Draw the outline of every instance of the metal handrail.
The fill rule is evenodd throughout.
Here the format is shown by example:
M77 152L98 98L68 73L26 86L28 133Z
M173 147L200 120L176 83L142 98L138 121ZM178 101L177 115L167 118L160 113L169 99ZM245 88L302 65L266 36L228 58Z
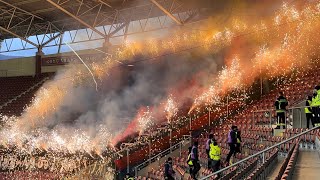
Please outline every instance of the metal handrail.
M187 135L182 136L184 137L188 137L187 138L173 145L169 148L148 159L146 160L142 163L134 167L135 175L136 177L138 173L138 169L139 170L147 165L151 164L151 163L153 160L157 160L160 156L160 158L167 154L172 152L172 149L176 149L182 146L182 144L186 142L186 139L188 142L188 138L190 142L191 141L191 137Z
M283 141L265 149L257 153L246 158L231 165L209 175L202 178L200 179L203 180L204 180L209 178L224 171L236 166L239 164L244 162L255 157L260 156L258 155L262 154L264 158L265 156L265 152L266 152L276 147L281 146L281 145L299 137L310 132L319 128L320 127L315 127L313 128L298 134Z

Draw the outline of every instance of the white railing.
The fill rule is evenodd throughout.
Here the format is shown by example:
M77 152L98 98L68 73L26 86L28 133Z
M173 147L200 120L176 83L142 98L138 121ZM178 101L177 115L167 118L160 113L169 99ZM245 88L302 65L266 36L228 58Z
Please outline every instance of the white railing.
M277 148L277 146L280 150L280 146L283 144L300 137L301 136L311 132L319 128L320 127L315 127L313 128L298 134L285 140L281 142L271 146L257 153L246 158L231 165L209 175L202 178L201 179L201 180L205 180L210 178L211 177L228 170L232 168L234 168L242 163L246 162L251 159L254 158L263 156L262 157L262 162L266 161L265 160L265 154L266 152L272 150L270 149Z

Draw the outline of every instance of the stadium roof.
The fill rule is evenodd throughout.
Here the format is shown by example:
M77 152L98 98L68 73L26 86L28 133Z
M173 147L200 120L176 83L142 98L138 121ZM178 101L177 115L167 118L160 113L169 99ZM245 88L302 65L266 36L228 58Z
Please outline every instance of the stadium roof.
M93 34L104 39L108 39L120 31L125 31L128 27L130 22L134 21L145 20L156 17L165 16L177 25L181 25L189 21L199 14L201 7L196 7L195 4L201 4L198 2L207 0L0 0L0 39L3 40L13 38L20 38L27 44L37 47L44 47L51 42L60 38L64 32L73 30L84 29L91 31L88 35ZM32 41L29 36L45 35L42 40L37 39ZM107 25L110 29L105 29ZM161 25L161 20L158 21Z

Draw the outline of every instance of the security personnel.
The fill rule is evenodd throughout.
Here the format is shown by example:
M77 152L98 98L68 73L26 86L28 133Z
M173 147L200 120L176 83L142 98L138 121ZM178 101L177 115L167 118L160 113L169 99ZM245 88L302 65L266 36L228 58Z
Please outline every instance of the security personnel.
M191 174L191 177L194 179L196 179L196 177L201 167L200 168L199 158L198 147L198 143L199 142L195 141L193 146L192 147L191 151L190 155L191 153L191 158L193 165L193 170Z
M305 107L305 111L307 123L307 127L309 130L310 120L311 122L313 127L315 126L314 124L314 120L311 107L310 107L312 104L312 96L307 96L306 101Z
M214 140L214 136L215 135L211 134L210 133L209 138L206 142L205 146L208 159L208 163L207 166L209 169L211 165L210 164L211 162L209 153L210 149L210 145Z
M164 175L166 180L174 180L174 177L175 171L173 170L172 159L171 157L168 157L168 159L165 163L164 168L165 166L164 170L165 169Z
M320 86L316 86L314 90L314 96L312 100L312 110L314 117L314 123L316 127L319 126L320 126Z
M284 97L283 92L279 92L279 96L275 102L275 105L274 103L276 110L278 123L276 129L280 129L282 125L283 129L287 128L284 126L286 125L285 122L285 117L286 107L288 104L288 102L286 98Z
M227 142L230 148L229 147L229 152L226 159L226 166L228 166L233 163L229 161L233 155L234 157L236 153L237 141L237 126L233 126L233 124L229 133L228 132L228 137Z
M242 143L241 136L241 132L237 127L236 132L236 136L237 140L235 152L237 153L241 153L241 141Z
M193 165L192 158L191 160L191 155L192 147L189 147L188 149L189 151L187 161L188 166L189 164L189 174L191 175L193 171L194 166Z
M210 151L209 153L211 161L211 167L213 172L214 172L218 171L220 167L221 151L221 150L216 141L214 141L214 142L210 144Z

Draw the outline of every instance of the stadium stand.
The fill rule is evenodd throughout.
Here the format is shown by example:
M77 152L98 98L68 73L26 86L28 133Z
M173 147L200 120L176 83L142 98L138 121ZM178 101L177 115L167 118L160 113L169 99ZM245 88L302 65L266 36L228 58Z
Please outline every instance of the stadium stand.
M212 127L211 132L214 134L217 141L222 148L223 158L228 150L228 146L226 143L226 136L230 128L231 124L237 125L242 132L243 143L244 151L248 154L238 154L237 158L242 159L248 156L256 153L264 149L287 139L288 138L303 132L307 129L305 128L290 128L286 129L282 136L273 136L273 130L270 125L276 123L276 114L272 111L275 98L280 91L283 91L289 102L289 108L304 100L305 96L311 92L315 85L319 83L312 77L320 75L319 71L311 73L302 74L297 74L296 77L292 78L290 83L285 83L269 93L265 95L259 100L254 101L250 104L246 106L244 110L232 117L225 120L223 125L219 125ZM239 177L250 179L259 179L262 173L264 177L271 171L271 166L273 166L278 154L285 155L295 152L294 156L291 160L291 162L296 162L298 148L313 149L315 148L315 139L317 134L319 134L319 130L317 129L300 137L300 141L296 143L291 142L282 144L279 148L274 150L266 157L266 161L264 163L250 164L240 172L235 172L232 176L228 176L228 178L239 179ZM200 145L200 161L204 168L206 165L206 155L203 151L204 147L203 145L209 133L203 133L200 138L193 140L198 140ZM186 153L185 151L181 157L176 157L175 162L182 173L179 174L187 174L187 166L185 161ZM192 121L195 126L192 130L204 129L205 124L207 124L208 115L204 115ZM147 176L156 179L161 175L161 170L154 170ZM280 178L285 178L281 176L289 176L292 172L292 166L287 168L287 165L282 168L287 169L286 173L279 174ZM210 114L213 119L217 119L223 115L224 106L222 111ZM201 177L211 173L209 170L205 169L200 171ZM231 108L238 111L240 104L234 104ZM270 111L272 113L266 116L265 112ZM258 110L265 110L267 111L255 112ZM288 124L292 123L292 119L288 122ZM289 115L287 115L287 119L289 119ZM308 79L314 79L311 81Z
M44 84L46 80L47 80L54 75L51 73L44 73L39 77L26 76L12 77L1 77L0 80L0 111L2 115L6 115L10 116L14 115L17 116L21 115L22 112L25 106L29 104L34 96L37 90Z

